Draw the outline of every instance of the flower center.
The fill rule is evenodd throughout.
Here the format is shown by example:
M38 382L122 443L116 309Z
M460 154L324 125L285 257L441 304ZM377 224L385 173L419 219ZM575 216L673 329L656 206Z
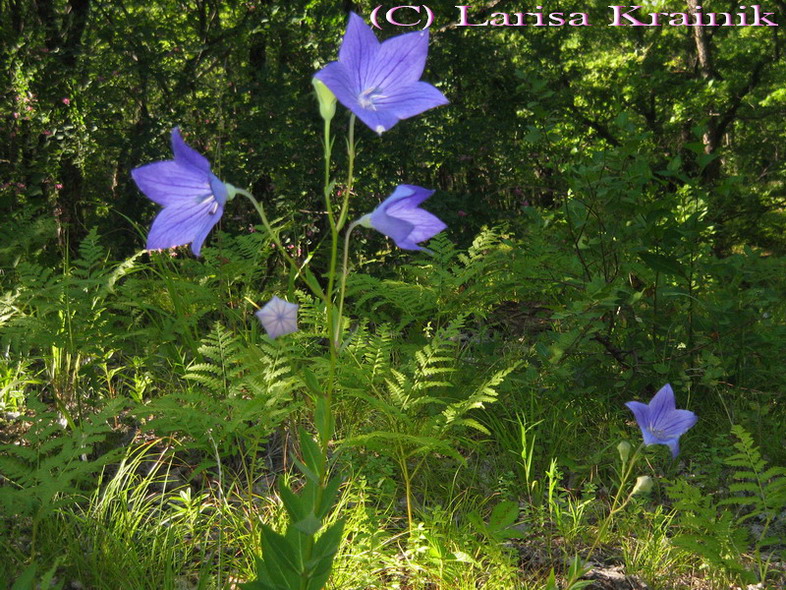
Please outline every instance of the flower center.
M219 205L218 201L213 194L209 194L200 201L200 205L211 202L212 200L212 205L208 212L211 216L217 213Z
M358 102L362 108L373 110L376 110L375 101L386 97L381 93L381 89L377 87L372 87L361 92L358 98Z
M657 438L662 439L666 439L667 437L664 430L658 429L654 427L654 426L650 425L647 429L649 432Z

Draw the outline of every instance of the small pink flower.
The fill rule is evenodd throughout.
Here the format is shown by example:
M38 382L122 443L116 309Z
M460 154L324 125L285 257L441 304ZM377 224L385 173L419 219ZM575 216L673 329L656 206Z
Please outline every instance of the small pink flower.
M20 115L20 113L18 112L14 112L13 114L13 118L15 119L19 119Z
M63 188L63 184L59 183L56 183L55 185L55 189L59 190Z
M64 97L63 99L62 97L62 101L66 106L70 105L70 99L66 97Z
M44 130L43 133L44 136L48 136L47 137L52 135L52 132L49 130Z
M33 107L29 105L28 105L25 107L28 112L33 110Z
M467 216L467 214L466 212L462 210L458 210L457 213L458 216L463 217Z

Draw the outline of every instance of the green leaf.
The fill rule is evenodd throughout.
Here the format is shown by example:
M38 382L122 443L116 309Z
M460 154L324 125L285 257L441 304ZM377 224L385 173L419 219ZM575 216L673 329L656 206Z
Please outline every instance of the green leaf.
M323 396L316 397L314 416L314 422L322 444L326 445L334 435L334 418L327 398Z
M325 458L320 447L306 430L301 428L300 433L301 450L303 455L303 461L310 471L317 475L317 481L321 479L325 472Z
M273 583L294 589L298 587L295 584L303 570L299 562L302 562L302 555L295 556L295 548L291 546L283 536L277 533L267 525L262 524L262 533L263 559L267 571Z
M684 278L686 275L685 270L681 263L674 257L651 252L639 252L640 259L651 269L664 274L679 276Z
M338 490L341 484L341 479L337 477L332 477L325 486L322 496L320 506L315 507L316 515L320 518L324 518L330 510L334 504Z
M324 397L322 389L318 380L314 373L307 367L303 367L301 370L305 384L307 388L314 398L318 400Z
M283 505L290 516L290 520L293 522L304 519L308 515L312 508L304 506L302 499L292 492L286 484L282 481L279 487L279 492Z
M312 554L312 558L307 565L307 567L311 573L309 583L307 587L310 590L321 590L326 583L333 565L333 561L341 542L343 534L344 521L340 520L328 527L315 543Z
M33 590L35 587L35 579L37 571L37 563L33 563L29 566L28 566L15 582L11 588L11 590Z
M514 524L518 517L520 510L517 502L511 501L503 501L495 506L489 518L489 526L496 531L500 531L509 527Z
M312 511L304 517L293 523L296 530L306 535L313 536L322 528L322 522Z

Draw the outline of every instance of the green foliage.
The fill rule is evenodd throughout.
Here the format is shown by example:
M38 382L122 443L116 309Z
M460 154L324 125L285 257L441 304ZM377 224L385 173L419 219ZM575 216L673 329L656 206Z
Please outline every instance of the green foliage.
M23 444L0 444L0 470L3 475L3 484L0 488L0 505L7 517L26 515L39 517L73 501L72 495L83 492L103 466L119 457L120 450L99 448L113 430L110 421L117 417L123 403L118 400L107 403L99 412L84 419L77 425L67 428L62 416L31 399L28 403L33 414L19 416L18 423L26 426Z
M2 343L16 353L42 358L51 394L68 420L72 419L66 406L74 402L81 403L76 389L86 390L97 385L98 380L127 336L122 326L122 320L113 312L117 297L115 287L123 277L136 270L138 254L118 264L109 263L107 250L100 244L97 232L93 228L79 247L79 256L70 264L66 263L61 275L35 263L22 262L15 268L16 282L14 289L3 294L9 310L0 320L3 330Z
M280 497L288 515L289 523L284 534L277 533L269 525L262 525L262 557L257 559L257 580L241 585L244 590L321 590L325 585L330 574L334 558L341 544L344 521L338 520L324 527L324 520L335 503L341 480L337 477L327 480L327 465L322 450L306 431L301 429L300 440L303 459L297 463L306 480L298 494L294 493L287 484L282 482L279 488Z
M544 590L557 590L561 587L565 590L579 590L593 584L592 580L580 580L584 575L589 572L589 566L583 565L579 556L574 556L569 565L567 573L566 582L564 586L558 586L556 580L553 568L550 572Z
M47 543L46 557L56 554L61 562L59 577L66 580L77 580L86 587L104 590L115 588L142 588L148 590L175 590L188 580L198 588L210 588L220 580L222 542L227 543L225 528L230 528L231 520L224 518L220 527L219 520L227 511L223 503L208 491L193 492L182 478L182 469L172 451L171 440L154 439L142 444L132 444L125 451L119 462L106 468L94 491L40 526L41 544Z
M488 518L488 522L484 521L477 512L470 512L468 518L479 531L483 535L491 542L498 543L502 543L509 539L521 538L525 536L524 532L519 528L513 526L518 520L520 509L517 502L507 500L501 502L494 506Z
M739 527L733 514L725 510L719 510L717 504L710 495L706 495L697 487L680 478L667 489L674 502L674 508L678 513L678 523L682 532L673 539L674 543L704 560L717 572L743 581L754 582L756 578L747 570L742 562L741 557L748 544L749 533L743 528Z
M770 558L763 559L760 552L762 548L779 544L782 539L768 535L770 524L786 505L786 468L774 466L769 468L749 433L739 425L734 425L731 430L738 440L734 445L737 452L726 458L726 464L734 468L732 475L733 481L729 486L730 497L715 501L712 496L703 494L700 489L682 480L678 480L669 487L669 494L675 502L674 507L678 514L678 522L683 531L673 540L676 544L699 555L715 568L740 581L747 582L766 581ZM762 521L754 542L756 565L758 570L755 574L747 566L742 557L749 544L751 532L743 525L751 519ZM727 510L726 506L738 506L740 511L736 514Z
M54 565L39 578L37 576L39 568L38 563L33 563L19 576L10 588L10 590L34 590L41 587L46 588L52 588L55 590L61 590L65 583L63 579L59 583L55 583L55 575L58 563Z
M721 501L721 505L735 505L746 511L738 521L742 522L751 518L759 518L765 520L768 525L782 510L786 509L786 468L779 466L768 466L750 434L740 425L733 425L732 432L739 440L733 444L738 452L726 458L726 464L734 468L732 476L735 481L729 485L729 492L735 495ZM778 539L765 539L766 525L758 542L762 546L778 542Z
M204 459L198 470L214 463L215 455L230 456L238 453L253 461L270 434L301 405L293 398L301 383L293 374L287 352L275 343L263 339L257 344L248 344L217 322L211 331L202 341L198 349L205 362L192 362L183 377L195 385L184 390L163 395L136 409L136 414L147 419L147 427L160 435L178 434L187 437L185 444L202 451Z
M358 313L368 314L377 321L392 323L398 328L424 329L428 323L438 328L460 315L475 314L483 318L494 304L504 299L515 281L507 263L511 253L511 244L505 233L498 229L484 228L474 239L466 252L459 251L453 243L441 233L428 242L434 256L415 258L401 265L395 278L382 278L362 273L353 273L348 280L349 291Z
M403 476L410 523L412 527L412 479L433 456L449 456L463 465L465 460L455 447L468 441L467 432L474 431L488 434L488 430L472 413L497 400L499 387L515 367L514 365L471 380L461 368L459 336L464 325L464 318L459 318L436 332L427 344L411 353L404 365L396 368L389 366L384 371L380 370L380 349L388 345L384 330L381 337L357 337L348 350L355 362L371 361L372 372L365 371L363 365L341 377L344 394L362 403L360 412L373 417L371 425L351 434L341 442L343 448L360 447L388 457L396 462ZM467 380L458 381L461 375Z

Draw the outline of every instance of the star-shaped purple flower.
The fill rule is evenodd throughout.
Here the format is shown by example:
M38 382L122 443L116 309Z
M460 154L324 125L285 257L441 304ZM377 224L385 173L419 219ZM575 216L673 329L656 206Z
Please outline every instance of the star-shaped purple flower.
M424 69L428 50L429 35L427 30L399 35L380 43L368 25L357 14L350 12L348 25L339 53L339 60L329 64L314 76L321 81L336 95L337 99L374 131L380 134L390 129L400 120L414 116L434 107L449 103L444 95L432 85L419 80Z
M212 172L208 160L185 143L177 127L171 131L171 140L174 159L145 165L132 170L131 174L138 187L148 198L164 207L155 218L148 236L146 248L150 250L166 249L191 243L192 252L199 257L202 245L211 229L221 219L226 201L234 195L234 188L218 179Z
M399 248L410 250L427 250L417 244L429 239L446 228L446 224L434 215L418 206L435 192L415 185L399 185L391 195L376 208L373 212L362 217L357 223L366 227L371 227L393 239Z
M677 410L673 391L670 385L666 384L656 394L648 405L640 402L632 401L625 404L634 414L637 422L642 432L645 445L660 444L668 446L671 450L673 458L679 454L679 437L696 424L698 418L693 412L686 410Z
M268 303L255 313L269 336L274 339L280 336L292 333L297 331L297 311L299 306L274 296Z

